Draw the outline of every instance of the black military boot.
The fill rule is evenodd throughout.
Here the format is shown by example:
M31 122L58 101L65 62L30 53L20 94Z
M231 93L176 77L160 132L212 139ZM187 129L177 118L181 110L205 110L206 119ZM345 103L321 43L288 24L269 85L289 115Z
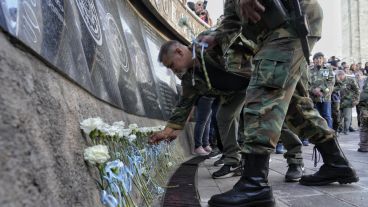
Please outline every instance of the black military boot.
M360 181L359 178L356 174L355 170L351 166L342 151L336 139L333 139L317 145L315 147L321 154L324 163L319 170L315 174L302 176L299 182L303 185L313 186L317 186L326 185L334 182L338 182L341 184L346 184Z
M268 181L269 161L270 155L244 154L243 157L243 164L242 175L239 181L234 185L233 189L224 193L212 196L208 203L212 207L273 207L275 203L271 187L268 185Z

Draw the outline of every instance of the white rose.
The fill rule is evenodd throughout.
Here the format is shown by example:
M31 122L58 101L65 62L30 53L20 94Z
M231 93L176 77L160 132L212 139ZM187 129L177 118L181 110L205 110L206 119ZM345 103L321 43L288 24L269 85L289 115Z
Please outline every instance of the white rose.
M108 147L105 145L94 145L96 146L89 147L84 150L84 159L92 164L97 164L95 163L101 164L105 163L110 158L108 150Z
M107 134L111 136L118 135L118 137L128 136L131 132L131 130L129 129L125 129L115 125L114 127L114 125L110 127Z
M98 127L97 125L97 129L104 133L108 135L113 135L114 131L111 130L113 130L111 126L109 124L104 123L100 124Z
M141 127L143 128L139 128L138 130L143 133L145 133L151 131L151 129L147 127Z
M84 120L80 123L80 127L88 136L90 133L90 132L99 127L105 124L102 120L102 119L98 117L96 118L89 118Z
M133 124L129 124L128 128L131 129L137 129L138 127L138 125L134 123Z
M111 125L118 128L122 128L122 130L125 126L125 122L121 121L117 122L115 122Z
M132 141L136 140L137 136L134 134L132 134L128 136L129 143L130 142L134 142Z
M129 129L119 129L118 133L119 137L128 137L131 132L131 130Z

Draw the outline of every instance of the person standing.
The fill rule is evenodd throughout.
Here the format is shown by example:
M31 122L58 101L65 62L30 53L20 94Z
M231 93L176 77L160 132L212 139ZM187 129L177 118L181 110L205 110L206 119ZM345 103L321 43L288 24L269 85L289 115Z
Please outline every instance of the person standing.
M360 141L358 145L359 145L358 152L367 153L368 153L368 81L366 81L363 87L362 91L360 95L359 105L360 111L360 124L361 122L360 131Z
M341 97L340 108L343 121L340 122L343 124L343 132L346 136L348 134L349 128L351 124L352 110L352 108L358 104L359 98L359 88L354 79L346 77L345 72L341 70L337 71L337 79L340 83L339 85L339 89Z
M363 91L363 87L366 81L366 76L365 78L362 71L361 71L355 74L356 82L358 85L359 89L359 93L361 93ZM359 104L357 105L356 106L357 117L358 127L360 127L360 108ZM352 126L350 126L349 131L352 129L353 129ZM363 69L364 71L364 68Z
M196 114L195 119L196 117L196 122L194 130L194 135L195 147L194 151L197 155L204 156L209 154L212 150L212 149L209 144L209 136L211 120L211 116L212 112L211 107L214 100L214 97L202 96L198 98L196 105Z
M337 137L341 131L342 133L341 124L341 117L340 104L341 100L340 89L341 82L339 81L335 81L334 89L331 95L331 108L332 112L333 128L335 130ZM335 79L337 79L336 77L336 73L335 75Z
M289 16L285 16L286 12L280 4L293 13L299 6L283 4L287 1L280 1L276 4L268 4L275 1L261 1L256 0L226 0L224 10L225 18L213 35L209 35L200 39L212 45L222 45L221 40L227 39L226 32L242 29L242 34L249 40L256 44L257 51L254 55L253 62L255 66L246 93L251 95L246 96L245 100L244 117L245 127L244 131L246 139L242 151L243 169L241 178L231 190L211 197L209 201L209 206L240 206L244 207L256 205L266 207L275 205L271 186L267 182L270 154L274 149L280 136L281 129L284 121L288 124L288 127L302 137L309 137L311 142L315 144L322 156L324 164L315 174L302 176L300 183L304 185L325 185L333 182L346 183L357 182L359 179L338 145L334 131L328 128L327 122L323 119L313 107L313 103L308 97L307 89L301 80L302 75L306 68L301 42L293 24L288 24ZM321 37L322 15L321 8L316 0L294 0L295 3L300 3L303 13L307 15L310 24L309 45L312 49L314 43Z
M311 82L310 91L312 99L314 103L316 108L324 119L327 121L329 127L332 128L331 104L331 96L335 82L335 76L332 67L324 67L324 57L323 53L319 52L313 56L314 67L310 70Z

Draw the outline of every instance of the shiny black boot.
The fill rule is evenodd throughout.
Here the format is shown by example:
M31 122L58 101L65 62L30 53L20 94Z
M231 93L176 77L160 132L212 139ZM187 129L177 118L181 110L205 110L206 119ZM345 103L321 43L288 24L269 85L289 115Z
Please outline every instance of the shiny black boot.
M315 146L321 154L323 159L324 163L319 170L315 174L302 176L299 182L303 185L313 186L317 186L326 185L335 182L342 184L347 184L360 181L358 176L357 176L355 171L349 163L342 151L336 139L332 139L323 143L322 143Z
M239 181L234 185L233 189L224 193L212 196L208 203L212 207L273 207L275 203L271 187L268 184L269 159L270 155L244 154L243 157L243 164L242 175Z

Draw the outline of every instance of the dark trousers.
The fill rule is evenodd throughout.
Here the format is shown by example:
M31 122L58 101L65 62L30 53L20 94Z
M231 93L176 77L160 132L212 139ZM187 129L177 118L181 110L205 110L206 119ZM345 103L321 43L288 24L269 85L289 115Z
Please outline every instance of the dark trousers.
M200 97L197 104L196 113L196 123L194 131L195 147L196 148L200 147L201 146L205 147L209 145L209 135L211 119L212 110L211 107L214 100L214 98L203 96L201 97Z
M331 102L317 102L316 104L315 102L315 107L319 112L322 117L326 120L329 127L332 128L332 124L331 107Z

